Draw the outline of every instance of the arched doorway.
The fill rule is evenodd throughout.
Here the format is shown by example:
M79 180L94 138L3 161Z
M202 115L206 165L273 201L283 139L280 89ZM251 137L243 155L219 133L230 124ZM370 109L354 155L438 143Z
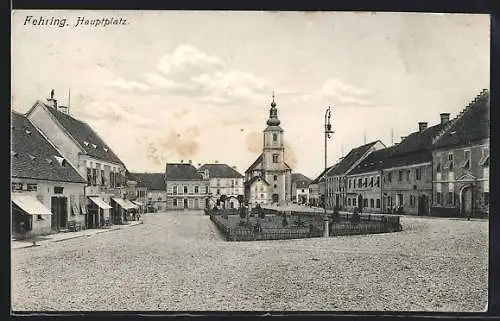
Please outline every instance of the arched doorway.
M473 202L472 195L472 189L470 185L465 187L464 187L461 192L461 216L465 217L469 217L472 216L472 206Z
M188 201L189 200L185 199L183 201L183 206L186 210L188 207Z
M360 193L358 196L358 209L361 210L362 210L363 206L363 197Z
M277 193L273 194L272 195L272 202L274 203L278 203L279 201L279 194L275 194Z

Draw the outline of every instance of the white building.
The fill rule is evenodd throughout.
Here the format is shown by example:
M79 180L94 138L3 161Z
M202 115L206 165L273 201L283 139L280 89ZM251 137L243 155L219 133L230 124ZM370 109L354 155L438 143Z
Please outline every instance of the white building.
M221 195L225 195L226 199L223 205L226 208L239 208L240 206L237 196L244 197L244 176L237 171L235 167L231 167L226 164L213 163L215 164L204 164L197 170L207 174L209 179L209 191L210 189L209 205L212 209L221 199Z

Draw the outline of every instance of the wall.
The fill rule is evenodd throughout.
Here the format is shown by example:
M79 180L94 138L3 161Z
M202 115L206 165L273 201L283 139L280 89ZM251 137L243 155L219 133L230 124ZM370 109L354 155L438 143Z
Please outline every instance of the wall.
M146 192L146 196L147 200L143 203L148 207L153 207L156 211L161 212L166 210L167 208L167 196L166 191L162 190L149 190Z
M68 221L76 221L83 225L85 224L85 214L72 215L70 196L72 195L76 196L78 200L82 199L84 196L84 188L85 184L79 183L56 182L40 180L28 179L12 177L12 183L23 183L23 189L26 189L27 184L37 184L37 191L29 191L23 190L22 193L25 194L32 195L42 203L51 211L52 206L51 197L66 197L68 201L67 211L68 215ZM63 187L63 194L54 194L54 187L56 186ZM50 227L50 220L49 225Z
M215 198L219 198L220 195L224 195L229 196L233 195L235 196L244 194L243 178L218 178L210 177L210 189L212 193Z
M363 199L367 199L367 206L363 205L363 211L367 213L378 213L382 212L381 186L382 184L380 177L381 177L381 171L374 171L371 172L349 175L346 176L347 182L350 178L351 181L356 180L356 184L355 187L353 182L350 189L348 184L347 186L346 197L347 202L346 208L350 211L359 206L358 201L358 196L361 195ZM359 179L361 179L363 184L359 187ZM365 188L364 185L365 177L367 180L367 184ZM370 186L371 178L373 178L373 186ZM379 185L377 188L377 177L379 177ZM353 199L356 199L356 205L353 205Z
M185 207L184 203L187 199L187 209L201 209L205 208L206 202L209 196L207 193L207 188L209 185L209 181L197 180L175 181L171 180L167 180L166 191L167 191L166 202L166 209L184 209ZM178 193L174 194L174 186L177 186L177 192ZM187 193L184 193L184 186L187 186ZM195 186L198 186L198 193L195 192Z
M257 180L253 182L253 183L250 187L250 192L249 203L251 203L253 207L257 204L267 204L271 202L271 197L269 191L268 185L261 181Z

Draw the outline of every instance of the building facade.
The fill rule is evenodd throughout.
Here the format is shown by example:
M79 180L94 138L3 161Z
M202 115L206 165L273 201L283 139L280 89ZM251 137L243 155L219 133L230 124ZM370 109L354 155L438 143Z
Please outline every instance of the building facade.
M258 204L262 205L271 204L271 199L270 192L272 191L270 187L271 186L266 180L259 176L256 176L251 179L245 183L246 195L249 195L248 201L250 206L254 207Z
M162 212L167 210L167 195L165 179L165 173L131 173L137 181L137 192L138 194L137 201L144 205L145 212Z
M198 170L208 176L209 182L210 197L209 198L209 207L212 208L218 204L225 208L239 208L240 206L238 197L244 197L244 176L237 171L236 168L225 164L213 163L215 164L203 164ZM221 197L225 199L222 205L221 203Z
M264 139L263 151L252 165L245 171L245 181L249 182L255 177L259 177L269 184L270 203L277 204L285 204L291 200L291 168L286 163L284 157L285 153L284 140L284 131L280 126L280 121L278 118L278 113L273 96L266 129L263 131ZM247 199L259 199L254 195L245 195ZM248 193L253 193L253 189L247 189Z
M308 205L310 200L309 187L312 180L302 174L298 173L293 173L291 177L292 202L299 204Z
M166 168L166 173L165 178L167 195L166 198L166 210L198 210L206 208L209 206L210 191L208 174L199 171L190 163L167 163Z
M433 186L432 215L441 216L452 216L467 217L488 216L490 203L489 190L489 162L490 152L489 148L490 126L489 112L490 108L490 98L488 90L483 90L450 124L441 131L434 141L433 160Z
M88 181L85 190L86 204L85 208L86 224L87 228L94 228L109 224L122 222L126 212L137 207L121 200L126 196L126 180L125 176L126 170L125 165L111 149L88 124L74 118L68 114L68 108L57 104L57 100L51 95L46 104L38 100L31 109L27 112L26 116L60 152L63 157Z
M85 213L82 208L85 203L84 196L86 181L78 172L59 152L33 124L23 115L12 112L11 132L12 136L11 155L12 227L13 234L28 237L47 234L68 229L69 224L77 224L84 227L85 219Z

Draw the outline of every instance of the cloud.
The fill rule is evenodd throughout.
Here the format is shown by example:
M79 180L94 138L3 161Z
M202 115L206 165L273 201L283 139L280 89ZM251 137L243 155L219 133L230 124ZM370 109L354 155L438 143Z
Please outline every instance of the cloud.
M139 82L135 81L131 81L120 78L116 79L116 80L103 83L107 86L116 88L124 90L133 91L137 90L140 91L148 91L152 88L146 84Z
M180 130L179 129L171 128L166 135L160 135L151 140L148 138L146 150L147 156L153 163L158 164L164 163L169 158L173 156L188 157L196 156L200 148L200 129L195 125L191 125L185 127Z
M344 107L381 107L380 103L374 100L373 93L369 91L344 82L342 80L334 78L328 78L319 89L316 94L320 99L325 100L334 105L338 105ZM302 98L309 98L306 96Z

